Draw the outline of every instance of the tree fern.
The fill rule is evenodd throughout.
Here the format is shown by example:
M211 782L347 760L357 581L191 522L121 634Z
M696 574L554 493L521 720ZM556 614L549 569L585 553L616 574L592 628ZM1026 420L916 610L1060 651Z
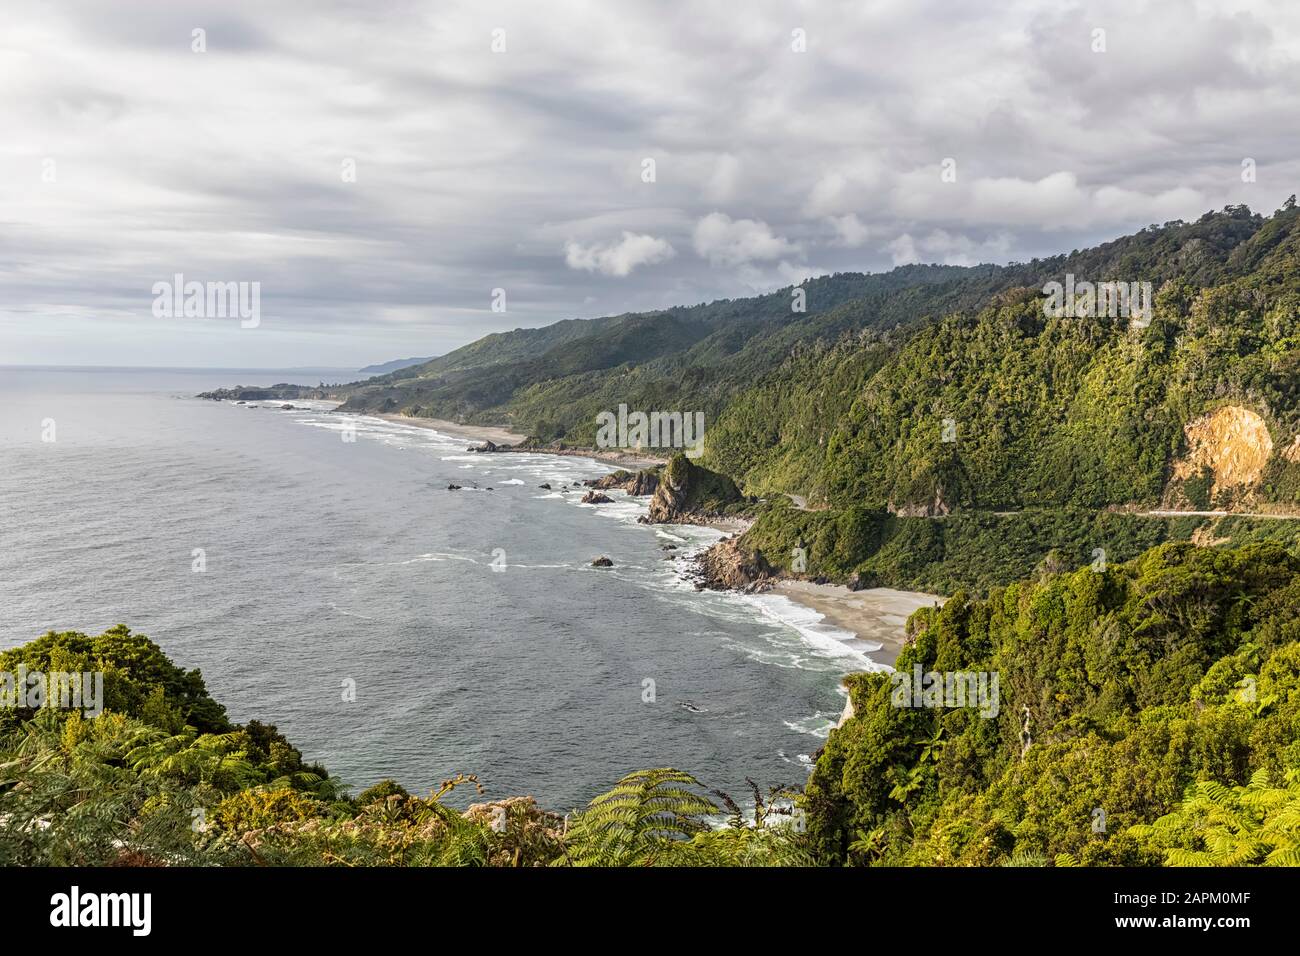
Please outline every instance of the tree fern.
M1255 771L1246 787L1229 787L1215 781L1202 781L1188 787L1178 808L1149 824L1131 827L1129 834L1164 850L1167 866L1242 866L1247 865L1294 866L1300 863L1300 772L1288 771L1286 787L1274 787L1270 774L1262 769Z
M567 862L580 866L629 866L652 865L662 857L669 842L686 840L707 829L704 817L718 812L718 806L694 789L702 786L690 774L670 768L659 768L629 773L611 790L593 799L586 809L577 814L568 832Z

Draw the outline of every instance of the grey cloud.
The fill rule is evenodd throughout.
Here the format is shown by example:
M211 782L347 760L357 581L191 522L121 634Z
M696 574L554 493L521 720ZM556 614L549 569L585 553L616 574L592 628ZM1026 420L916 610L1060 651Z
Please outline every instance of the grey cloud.
M782 2L617 4L267 2L141 2L123 10L90 0L55 5L18 0L0 11L0 79L13 94L0 100L6 147L0 154L0 317L85 333L85 316L106 343L131 335L156 364L231 363L256 341L261 364L346 364L358 340L374 339L367 361L452 348L489 330L732 296L786 284L811 271L888 269L900 259L966 262L1046 256L1235 201L1269 212L1296 189L1300 166L1293 120L1299 105L1300 10L1247 1L1234 14L1161 1L1140 9L1116 0L1065 9L1053 3L866 5L848 0L801 7ZM206 279L259 279L279 337L231 339L228 355L184 354L183 335L146 335L150 284L178 271ZM0 320L0 346L21 361L58 362L58 335L7 337L15 323ZM209 53L189 53L189 30L207 29ZM489 31L507 28L508 52L490 53ZM506 288L511 311L491 313L490 291ZM938 181L943 157L958 160L957 183ZM1240 160L1258 160L1259 182L1241 183ZM1090 52L1092 27L1107 29L1107 53ZM807 29L808 52L790 50L792 28ZM41 181L42 159L58 162L58 182ZM642 158L656 159L656 182L640 180ZM356 160L356 183L341 178L343 159Z

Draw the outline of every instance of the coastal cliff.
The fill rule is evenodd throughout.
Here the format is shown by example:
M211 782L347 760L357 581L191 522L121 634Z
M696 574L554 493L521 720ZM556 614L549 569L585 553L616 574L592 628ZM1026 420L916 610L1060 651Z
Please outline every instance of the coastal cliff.
M745 510L750 501L744 497L732 479L724 475L695 464L682 453L671 458L665 467L650 504L649 513L641 519L645 523L707 524L719 518L732 517Z

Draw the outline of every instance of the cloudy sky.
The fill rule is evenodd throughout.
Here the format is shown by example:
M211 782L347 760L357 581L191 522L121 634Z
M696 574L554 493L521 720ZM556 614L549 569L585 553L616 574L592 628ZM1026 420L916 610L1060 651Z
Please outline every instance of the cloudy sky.
M4 0L0 23L0 363L352 368L401 356L439 354L494 330L766 292L823 272L884 270L905 262L1007 262L1079 247L1239 201L1269 213L1300 188L1300 6L1275 2L1006 3L734 0L719 2L268 0ZM155 317L153 286L179 273L188 281L260 282L261 325L243 329L238 319ZM505 312L492 311L493 289L505 289Z

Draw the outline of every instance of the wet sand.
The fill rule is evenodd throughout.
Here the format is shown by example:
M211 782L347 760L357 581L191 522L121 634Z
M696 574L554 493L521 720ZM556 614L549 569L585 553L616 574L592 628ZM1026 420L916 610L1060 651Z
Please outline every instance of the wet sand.
M526 436L514 433L502 427L478 425L465 425L438 419L390 414L376 414L375 417L402 424L431 429L453 437L466 439L473 442L491 441L496 444L515 444L525 440Z
M773 592L822 614L826 623L852 631L858 638L881 645L881 650L866 653L872 661L893 666L904 643L906 619L917 609L943 603L945 599L935 595L884 588L851 591L847 587L784 579L774 587Z
M492 442L499 445L516 445L525 441L527 436L512 432L503 427L493 426L461 424L438 419L390 414L376 414L375 417L398 423L435 430L453 437L465 439L472 443ZM629 470L638 470L663 464L668 459L643 453L616 449L558 448L515 448L501 449L499 453L540 454L588 458Z

